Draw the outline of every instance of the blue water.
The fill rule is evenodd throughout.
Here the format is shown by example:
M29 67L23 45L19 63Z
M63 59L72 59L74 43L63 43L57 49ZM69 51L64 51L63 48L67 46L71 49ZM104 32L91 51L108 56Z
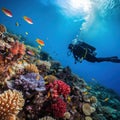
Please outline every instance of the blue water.
M0 13L0 23L5 25L10 30L27 38L25 42L30 44L35 47L37 47L36 38L44 39L45 45L42 49L50 54L56 60L61 62L63 66L70 66L73 72L77 74L81 77L88 81L92 81L93 78L100 83L105 86L113 89L120 94L120 63L109 63L105 62L101 63L92 63L85 61L81 62L83 63L74 64L74 60L73 56L67 56L68 48L67 50L68 45L72 40L76 38L76 35L81 39L97 48L97 57L104 57L118 55L116 56L120 57L120 0L83 0L80 1L87 2L80 7L72 6L70 3L77 0L18 0L20 1L14 0L0 0L0 9L4 7L12 11L13 16L12 18L5 16L1 10ZM29 16L33 21L33 25L28 24L27 22L23 20L22 16ZM90 1L90 6L84 6ZM18 27L14 24L17 22L20 24ZM28 35L24 34L28 31ZM86 11L86 7L89 8Z

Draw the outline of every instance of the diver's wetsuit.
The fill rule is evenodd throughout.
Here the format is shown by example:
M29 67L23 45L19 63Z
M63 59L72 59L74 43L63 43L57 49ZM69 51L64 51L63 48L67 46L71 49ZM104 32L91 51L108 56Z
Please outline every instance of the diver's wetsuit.
M94 53L96 49L95 48L91 46L86 43L82 42L78 42L77 44L73 45L74 44L69 44L68 50L69 48L71 52L72 52L75 59L75 64L78 60L80 63L82 59L84 59L90 62L102 62L107 61L111 62L120 63L120 58L119 60L117 56L110 57L106 57L102 58L103 57L97 58Z

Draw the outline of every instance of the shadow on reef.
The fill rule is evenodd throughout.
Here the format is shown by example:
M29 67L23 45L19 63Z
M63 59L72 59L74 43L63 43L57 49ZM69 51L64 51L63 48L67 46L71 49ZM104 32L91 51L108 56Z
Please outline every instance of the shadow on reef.
M92 85L85 82L85 80L81 78L72 72L69 66L63 67L59 62L52 59L47 53L43 51L41 52L37 49L29 45L26 45L20 42L16 36L10 33L8 33L6 28L4 25L0 25L0 107L0 119L3 120L118 120L120 117L120 100L117 95L116 95L111 91L101 86L96 84Z

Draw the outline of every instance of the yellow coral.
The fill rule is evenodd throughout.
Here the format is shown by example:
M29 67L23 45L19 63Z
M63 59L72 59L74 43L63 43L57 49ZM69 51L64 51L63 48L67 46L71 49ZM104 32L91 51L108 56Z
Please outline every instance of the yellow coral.
M22 93L18 91L15 90L11 91L13 90L10 90L6 91L4 93L0 94L0 120L14 120L16 119L16 115L20 112L18 111L21 110L24 104L24 101Z
M39 73L39 71L37 67L33 64L30 64L26 66L25 69L28 73L29 72Z
M85 115L91 115L91 113L95 112L95 108L91 106L89 105L91 104L85 103L84 103L82 107L82 109Z

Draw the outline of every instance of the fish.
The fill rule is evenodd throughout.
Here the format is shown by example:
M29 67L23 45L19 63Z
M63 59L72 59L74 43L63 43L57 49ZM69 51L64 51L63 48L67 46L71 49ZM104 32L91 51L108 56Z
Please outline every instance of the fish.
M51 94L49 91L47 94L47 98L48 98L52 95Z
M36 38L36 42L42 46L46 45L45 44L43 40L37 39Z
M41 46L39 44L38 48L41 49Z
M91 87L90 86L86 86L86 88L87 90L91 90Z
M28 54L32 56L35 56L35 54L32 50L28 50L27 53Z
M82 95L86 95L89 94L87 91L82 93L84 94Z
M7 16L9 17L13 17L12 12L9 10L5 8L2 8L2 12Z
M106 102L111 98L109 98L108 97L103 100L105 102Z
M18 27L20 24L17 22L14 24Z
M26 35L28 35L28 32L25 32Z
M28 18L27 16L23 16L23 18L27 23L32 24L33 24L32 19Z
M69 95L67 98L67 102L70 103L71 101L71 97Z

